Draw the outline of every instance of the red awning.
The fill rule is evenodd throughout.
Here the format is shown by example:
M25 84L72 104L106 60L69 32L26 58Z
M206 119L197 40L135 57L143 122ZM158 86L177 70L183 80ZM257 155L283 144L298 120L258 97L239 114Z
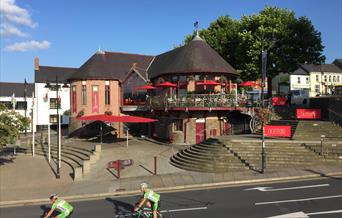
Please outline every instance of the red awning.
M177 85L173 83L167 82L168 81L161 83L156 85L156 86L161 87L177 87Z
M240 87L251 87L258 86L260 85L256 83L251 81L248 81L244 82L240 84L237 85Z
M213 80L206 80L202 82L197 82L197 85L215 85L213 86L217 85L221 85L221 83L219 83Z
M132 123L144 123L155 122L159 120L149 118L134 116L116 116L101 114L97 114L99 115L93 115L83 116L79 118L76 119L80 120L84 120L93 121L97 120L105 122L113 122Z
M146 85L138 87L135 89L140 90L149 90L156 89L156 87L149 85Z

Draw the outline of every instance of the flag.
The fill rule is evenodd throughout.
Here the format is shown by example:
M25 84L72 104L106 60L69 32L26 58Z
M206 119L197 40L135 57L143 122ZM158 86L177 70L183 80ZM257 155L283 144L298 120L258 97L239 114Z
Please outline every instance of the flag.
M197 30L199 22L197 20L194 24L194 26Z

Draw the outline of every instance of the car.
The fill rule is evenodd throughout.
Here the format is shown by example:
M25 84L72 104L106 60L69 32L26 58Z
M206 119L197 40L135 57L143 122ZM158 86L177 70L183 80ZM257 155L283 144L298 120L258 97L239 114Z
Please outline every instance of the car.
M291 104L294 105L308 105L309 103L309 91L304 89L300 89L302 90L291 90Z

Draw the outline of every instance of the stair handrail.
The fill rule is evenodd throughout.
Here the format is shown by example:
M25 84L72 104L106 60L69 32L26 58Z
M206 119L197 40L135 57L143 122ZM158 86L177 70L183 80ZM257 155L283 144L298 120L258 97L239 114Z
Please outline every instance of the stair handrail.
M342 118L342 114L339 113L329 108L328 107L328 111L333 113L338 116Z

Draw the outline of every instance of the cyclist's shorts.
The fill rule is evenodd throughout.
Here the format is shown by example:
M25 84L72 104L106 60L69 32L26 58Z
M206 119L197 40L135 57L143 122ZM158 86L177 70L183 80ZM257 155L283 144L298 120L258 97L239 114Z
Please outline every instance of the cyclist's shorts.
M70 211L65 211L67 212L64 212L60 214L57 216L55 217L58 218L67 218L71 215L73 211L69 212Z
M156 202L152 202L153 206L152 204L152 210L158 210L160 202L160 201Z

